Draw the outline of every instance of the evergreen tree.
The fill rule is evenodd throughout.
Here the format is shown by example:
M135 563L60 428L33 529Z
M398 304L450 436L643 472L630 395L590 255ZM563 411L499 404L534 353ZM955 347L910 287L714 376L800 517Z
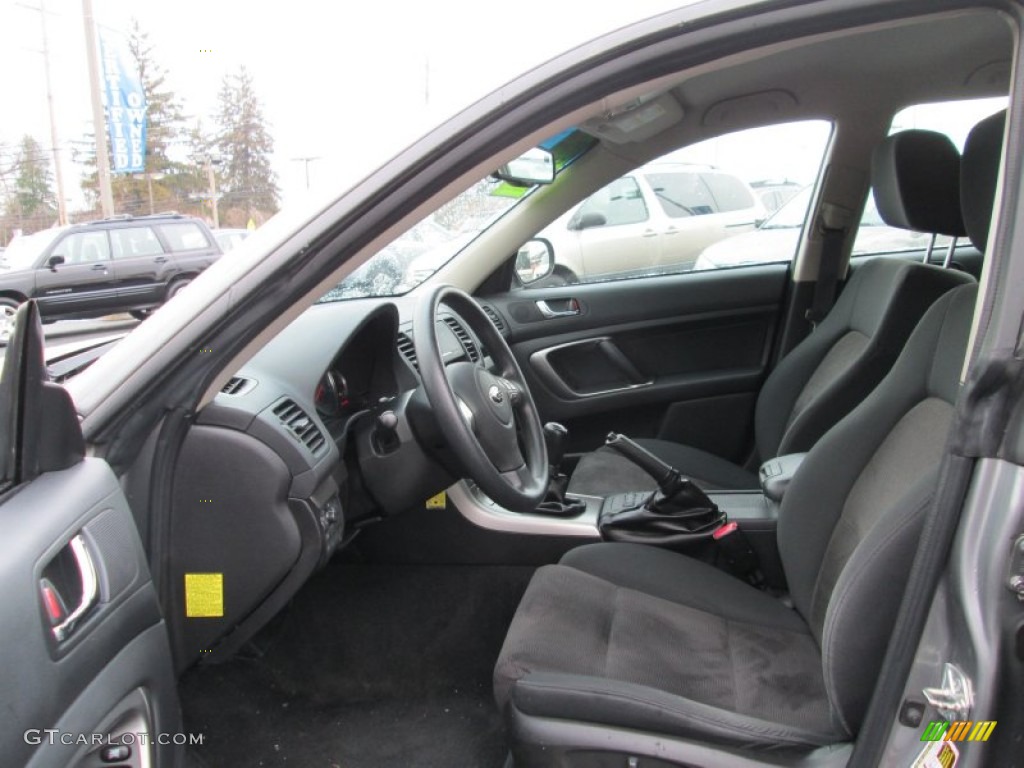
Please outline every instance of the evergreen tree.
M269 161L274 145L250 76L243 65L237 73L225 75L219 95L218 123L220 128L217 145L221 160L220 174L222 223L243 226L251 218L262 219L276 212L279 204L279 190Z
M25 135L18 144L11 162L2 169L4 200L3 229L9 233L19 230L29 233L52 226L56 223L57 213L56 195L53 190L50 163L43 146L30 135Z

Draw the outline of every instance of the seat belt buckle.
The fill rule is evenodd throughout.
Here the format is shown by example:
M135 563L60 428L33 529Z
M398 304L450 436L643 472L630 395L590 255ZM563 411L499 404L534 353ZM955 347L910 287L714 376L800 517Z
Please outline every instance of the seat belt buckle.
M726 563L728 570L738 577L756 587L761 587L764 583L764 578L760 569L758 556L751 547L746 536L735 521L729 521L720 526L712 535L712 539L716 543L718 551Z

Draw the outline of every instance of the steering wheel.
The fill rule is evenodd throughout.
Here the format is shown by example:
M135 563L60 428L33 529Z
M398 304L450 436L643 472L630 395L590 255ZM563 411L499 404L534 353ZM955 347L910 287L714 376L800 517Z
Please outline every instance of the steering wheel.
M507 343L477 303L466 293L451 286L439 285L421 300L416 314L413 335L424 391L449 445L467 473L489 497L507 509L522 512L533 511L546 494L549 481L549 467L540 419L524 378ZM459 361L446 366L438 337L438 310L444 304L470 327L489 351L497 374L487 370L482 362Z

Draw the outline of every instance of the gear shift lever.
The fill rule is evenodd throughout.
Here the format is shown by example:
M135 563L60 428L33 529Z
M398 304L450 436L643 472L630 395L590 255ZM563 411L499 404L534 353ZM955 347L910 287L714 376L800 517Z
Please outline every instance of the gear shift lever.
M559 470L565 454L568 438L568 430L561 424L553 421L543 424L543 431L550 467L550 480L548 492L545 499L537 508L536 513L562 517L576 517L586 510L585 500L567 500L565 494L569 478Z
M606 445L634 463L657 481L659 488L654 494L621 494L607 498L599 516L599 529L608 538L626 540L638 530L641 534L638 540L657 532L660 542L686 541L696 535L710 534L726 522L726 516L703 490L684 477L674 468L627 437L613 432L606 439Z
M557 474L565 454L568 437L568 431L564 425L556 422L548 422L543 425L543 435L546 446L549 462L552 468L552 475Z

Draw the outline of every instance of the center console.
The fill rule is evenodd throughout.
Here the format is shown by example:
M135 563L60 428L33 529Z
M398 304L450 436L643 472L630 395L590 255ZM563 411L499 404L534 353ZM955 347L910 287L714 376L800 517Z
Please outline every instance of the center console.
M759 470L761 489L706 492L629 438L612 433L605 443L642 468L659 484L656 491L629 491L604 497L565 493L565 478L558 472L564 440L564 428L545 424L545 433L552 462L552 492L533 514L508 511L489 498L471 482L463 481L448 489L448 496L462 515L480 527L512 533L578 537L582 539L640 543L674 549L689 555L720 561L740 577L771 588L785 589L785 578L778 552L776 535L781 502L789 483L806 454L785 455L766 461Z

